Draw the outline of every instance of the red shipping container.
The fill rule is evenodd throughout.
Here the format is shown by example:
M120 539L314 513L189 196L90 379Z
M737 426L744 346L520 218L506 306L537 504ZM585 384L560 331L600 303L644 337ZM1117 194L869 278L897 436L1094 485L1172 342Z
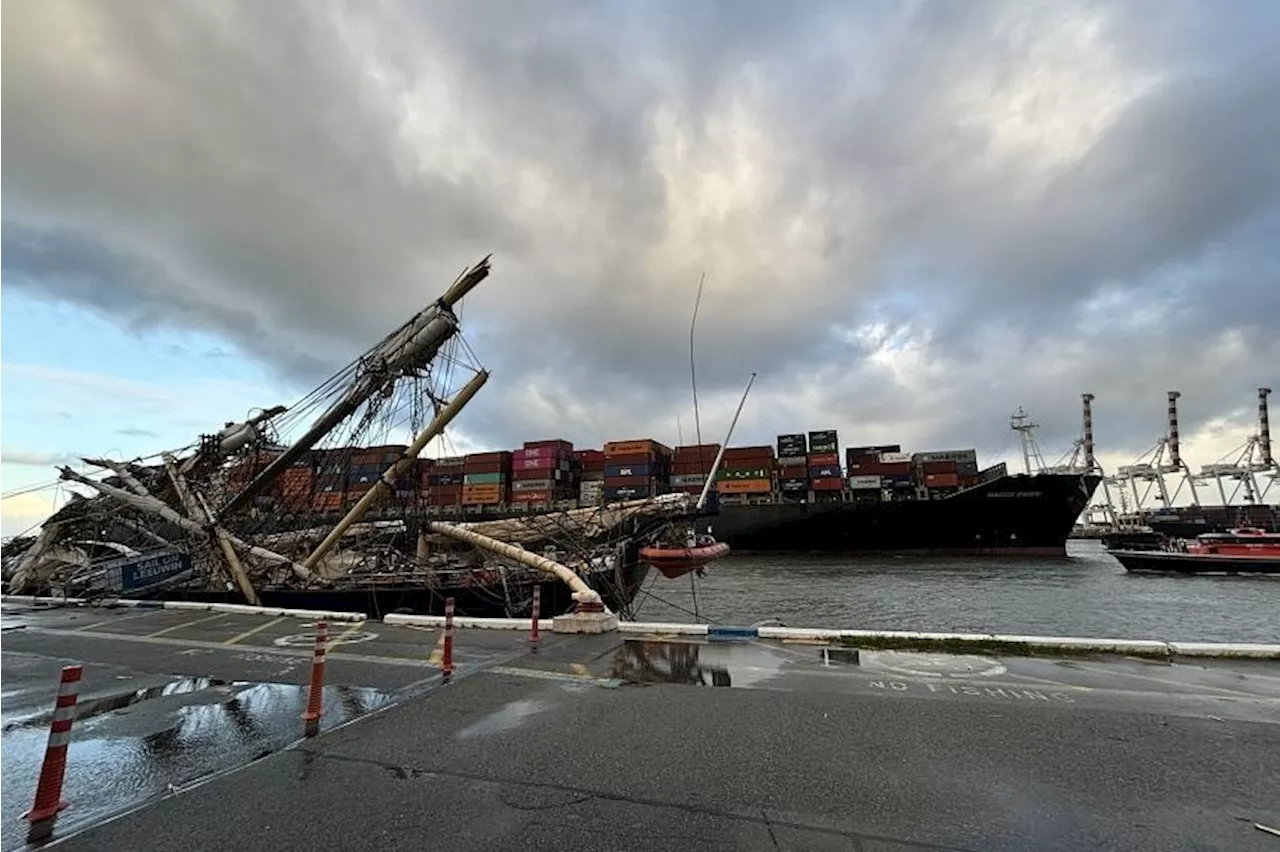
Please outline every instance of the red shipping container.
M808 455L808 466L821 466L836 465L840 463L839 453L818 453Z
M731 458L726 456L722 459L721 468L727 470L753 470L762 468L773 469L777 463L772 455L758 455L756 456L742 456Z
M713 461L709 459L704 462L672 462L671 473L675 475L705 475L710 473Z
M957 469L956 461L950 460L948 461L938 461L924 462L922 466L924 474L932 474L955 473Z
M843 489L844 479L836 477L814 479L810 481L810 488L815 491L839 491Z
M518 481L523 480L555 479L560 472L557 468L544 467L515 470L512 475L514 480Z
M531 503L550 502L553 498L553 492L548 490L541 490L539 491L527 491L511 492L511 498L513 502L522 503Z
M567 469L570 463L569 459L549 458L534 458L528 459L514 458L511 467L512 471L529 470Z
M503 473L511 470L511 463L509 459L505 460L496 459L489 461L468 461L464 468L465 473Z
M496 461L508 460L512 457L512 453L508 451L496 451L492 452L473 454L466 457L467 463L486 463Z
M770 445L763 445L761 446L737 447L732 447L725 450L724 459L754 458L765 457L774 458L774 448Z
M620 465L650 464L656 462L662 457L659 453L653 452L644 452L640 453L632 453L615 455L606 457L606 462L607 466Z
M953 473L940 473L936 474L926 474L925 479L925 483L927 487L957 487L959 484L959 478L957 474Z
M701 445L686 445L675 447L674 458L679 461L697 460L700 456L714 459L720 449L721 445L717 444L703 444Z

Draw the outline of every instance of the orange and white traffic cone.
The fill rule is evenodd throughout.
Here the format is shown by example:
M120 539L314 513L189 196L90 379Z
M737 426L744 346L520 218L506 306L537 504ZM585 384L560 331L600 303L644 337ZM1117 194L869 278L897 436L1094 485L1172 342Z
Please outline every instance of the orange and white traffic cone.
M305 723L307 737L317 734L322 711L322 706L327 638L327 622L318 620L315 624L315 644L312 673L306 710L302 716Z
M27 842L37 842L51 836L57 814L68 806L61 797L65 773L70 732L75 715L75 709L83 667L79 665L63 667L46 752L40 773L33 806L22 817L30 823Z
M532 608L529 642L535 652L540 641L539 621L540 617L540 585L534 584L532 591Z
M449 596L445 601L445 613L444 642L441 666L442 679L447 681L453 673L453 648L454 628L453 623L455 599Z

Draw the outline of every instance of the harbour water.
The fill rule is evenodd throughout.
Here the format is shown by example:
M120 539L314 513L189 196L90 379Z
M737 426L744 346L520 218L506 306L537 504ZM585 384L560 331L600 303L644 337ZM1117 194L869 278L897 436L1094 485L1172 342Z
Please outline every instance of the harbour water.
M1066 558L963 558L737 554L715 563L696 584L696 608L689 581L650 576L638 600L640 620L700 621L721 624L750 624L773 618L788 626L860 629L919 630L1204 641L1280 642L1280 579L1274 577L1133 575L1126 572L1097 541L1070 541Z

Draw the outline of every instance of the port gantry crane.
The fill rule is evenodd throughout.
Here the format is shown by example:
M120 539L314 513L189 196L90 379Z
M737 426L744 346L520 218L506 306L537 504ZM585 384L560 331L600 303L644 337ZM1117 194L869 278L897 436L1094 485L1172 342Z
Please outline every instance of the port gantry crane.
M1272 455L1267 398L1271 392L1271 388L1259 387L1257 395L1258 431L1247 439L1244 445L1233 450L1214 463L1202 466L1197 479L1203 483L1214 482L1223 506L1233 505L1242 497L1245 504L1264 504L1274 483L1280 478L1280 466Z
M1200 505L1200 500L1196 485L1196 477L1181 456L1178 420L1177 401L1181 394L1175 390L1167 393L1168 432L1132 464L1120 467L1116 475L1110 479L1110 484L1122 489L1128 488L1133 498L1135 512L1140 515L1146 510L1154 488L1161 508L1171 509L1181 495L1184 485L1190 493L1192 505ZM1179 474L1171 491L1165 474Z

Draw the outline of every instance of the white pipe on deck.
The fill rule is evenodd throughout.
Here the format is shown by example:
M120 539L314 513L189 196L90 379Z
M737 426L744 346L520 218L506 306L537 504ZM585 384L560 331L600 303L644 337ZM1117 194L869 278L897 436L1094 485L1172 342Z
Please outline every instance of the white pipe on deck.
M453 524L438 521L427 524L429 530L455 539L552 575L564 582L570 587L574 601L591 604L601 602L599 594L588 586L584 580L569 567L515 545L510 544Z

